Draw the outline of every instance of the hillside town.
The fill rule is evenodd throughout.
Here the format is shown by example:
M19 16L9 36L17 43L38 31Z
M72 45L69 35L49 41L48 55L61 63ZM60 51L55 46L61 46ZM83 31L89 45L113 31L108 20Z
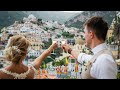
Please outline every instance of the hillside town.
M4 54L4 50L9 38L14 35L22 35L26 37L30 42L31 44L29 48L29 53L28 51L27 57L24 63L26 64L26 65L30 63L43 52L50 46L50 44L54 42L54 41L58 41L60 42L59 45L65 42L69 43L71 48L77 50L78 52L76 53L81 53L83 52L88 54L92 54L92 53L89 48L86 47L85 43L84 34L82 30L77 28L71 27L67 27L63 24L58 23L60 22L54 21L44 21L41 19L36 18L35 16L31 14L27 17L24 17L22 21L15 21L14 24L7 27L5 27L0 31L3 33L0 33L0 68L5 67L10 62L5 61ZM49 73L50 74L57 75L57 73L61 73L59 74L64 76L61 78L68 78L64 75L68 74L69 77L73 78L77 78L79 77L78 72L79 72L81 68L80 67L82 66L78 65L74 60L73 61L72 63L72 59L75 59L67 53L67 55L64 51L60 50L60 55L59 53L56 57L55 55L54 61L53 61L46 63L45 62L41 65L44 67L40 67L40 71L38 71L38 78L47 78L51 76L50 75L46 76L44 76L45 73L45 75ZM113 40L114 35L113 34L114 28L112 24L111 25L108 31L107 38L106 42L110 50L112 50L113 55L115 59L119 61L120 57L118 44L120 42L116 40ZM62 65L58 64L53 65L53 62L56 63L61 61L64 60L65 64ZM64 69L68 70L65 74L61 74L65 71ZM56 53L54 50L51 54L56 55ZM44 73L42 77L40 74L40 73ZM65 65L67 62L68 66L66 67ZM54 78L55 77L50 77L52 78ZM59 71L56 70L59 69ZM114 19L113 22L114 24ZM51 56L50 58L52 58Z

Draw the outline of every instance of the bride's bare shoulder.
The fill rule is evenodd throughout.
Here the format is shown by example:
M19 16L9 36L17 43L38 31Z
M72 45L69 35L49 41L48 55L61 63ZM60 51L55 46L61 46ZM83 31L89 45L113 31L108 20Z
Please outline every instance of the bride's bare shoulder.
M5 73L0 70L0 79L4 79L5 75L6 77Z
M13 78L11 75L7 75L4 71L4 67L3 69L0 69L0 79L9 79Z

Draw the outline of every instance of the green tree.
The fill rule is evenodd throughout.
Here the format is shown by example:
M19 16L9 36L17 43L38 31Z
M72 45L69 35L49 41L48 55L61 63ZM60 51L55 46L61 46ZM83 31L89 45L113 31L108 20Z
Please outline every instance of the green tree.
M58 34L57 33L57 37L60 38L62 36Z
M68 38L72 38L76 35L72 34L68 33L70 32L64 32L62 33L63 37Z
M54 31L55 31L56 27L52 27L51 30Z
M44 61L43 61L40 67L42 69L47 68L47 66Z
M46 64L50 62L56 60L54 59L50 56L48 56L44 61L45 65Z
M28 58L36 59L38 57L31 55L33 56L29 56Z
M51 38L47 41L43 41L44 45L44 46L41 48L46 49L52 44L52 39Z
M56 53L56 57L58 57L62 55L61 52L62 54L62 49L61 48L57 48L53 51Z
M47 27L42 28L46 31L48 31L49 28Z
M54 61L53 61L52 64L54 67L56 62Z

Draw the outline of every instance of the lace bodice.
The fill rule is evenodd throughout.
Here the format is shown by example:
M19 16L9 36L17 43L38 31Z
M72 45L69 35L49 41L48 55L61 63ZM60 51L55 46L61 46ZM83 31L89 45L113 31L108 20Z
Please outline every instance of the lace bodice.
M3 68L4 69L0 69L0 71L1 71L9 75L11 75L15 78L13 79L23 79L27 78L27 74L28 75L30 71L30 67L32 67L32 68L36 74L36 70L32 65L28 65L28 71L25 72L20 74L11 72L11 71L6 70Z

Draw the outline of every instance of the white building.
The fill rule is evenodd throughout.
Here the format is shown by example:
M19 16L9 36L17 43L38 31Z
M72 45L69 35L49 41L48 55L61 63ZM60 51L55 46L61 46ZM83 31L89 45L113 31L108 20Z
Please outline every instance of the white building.
M0 50L0 57L3 57L3 50Z
M113 51L114 50L118 50L118 45L108 45L108 48Z
M59 28L59 25L57 21L56 20L53 24L54 27Z
M28 57L33 56L37 57L42 53L39 51L33 50L31 49L28 54Z
M37 21L37 18L32 14L31 13L28 17L29 20L32 21Z
M20 27L20 33L24 34L25 33L29 32L30 28L28 27L24 27L24 25L21 29Z
M49 22L44 22L47 24L45 25L44 26L44 27L51 28L53 27L53 24Z

